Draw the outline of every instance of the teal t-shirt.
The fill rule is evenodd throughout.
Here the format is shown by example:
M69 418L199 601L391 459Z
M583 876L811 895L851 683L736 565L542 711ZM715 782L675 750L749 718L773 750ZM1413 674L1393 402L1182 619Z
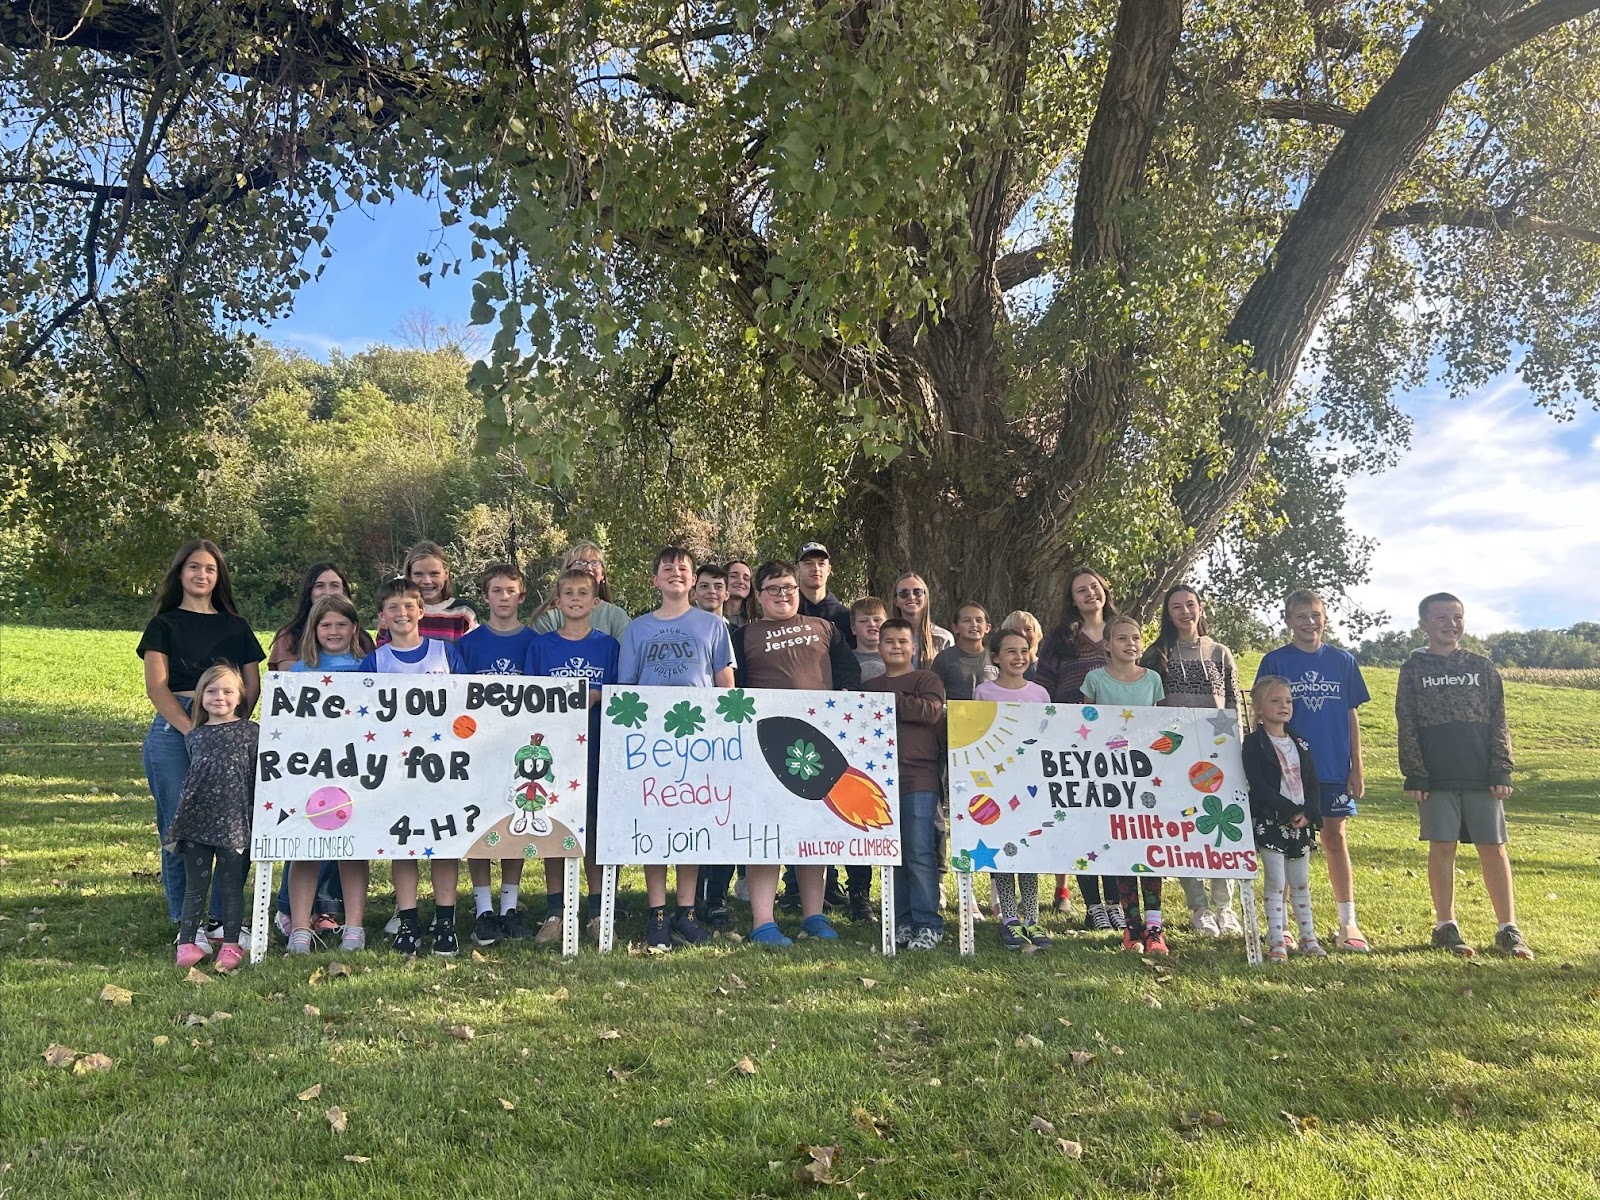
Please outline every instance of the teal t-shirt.
M1085 703L1141 707L1154 707L1166 696L1161 677L1155 670L1144 668L1141 678L1131 683L1118 680L1109 675L1105 667L1100 667L1090 672L1083 682L1082 693Z

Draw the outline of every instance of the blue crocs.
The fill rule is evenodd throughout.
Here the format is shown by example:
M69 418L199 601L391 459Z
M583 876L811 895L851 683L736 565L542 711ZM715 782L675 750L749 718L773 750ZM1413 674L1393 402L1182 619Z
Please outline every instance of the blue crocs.
M838 934L824 914L817 914L803 920L801 928L802 936L825 940L837 940Z
M763 946L773 948L780 948L792 946L794 941L782 933L778 925L774 922L768 922L752 929L750 936L750 941Z

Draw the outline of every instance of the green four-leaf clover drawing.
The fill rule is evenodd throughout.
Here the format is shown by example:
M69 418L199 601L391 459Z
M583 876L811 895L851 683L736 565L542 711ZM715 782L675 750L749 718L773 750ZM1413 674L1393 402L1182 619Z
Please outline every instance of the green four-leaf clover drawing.
M606 709L606 714L615 725L633 728L638 728L644 724L648 716L648 705L640 699L637 693L623 692L612 697Z
M1200 834L1208 836L1213 832L1217 833L1216 845L1220 847L1225 838L1230 841L1242 841L1242 823L1245 817L1245 810L1238 803L1229 803L1225 809L1217 796L1207 796L1203 803L1203 814L1196 819L1195 828Z
M668 732L676 737L689 737L704 728L705 720L701 709L687 701L681 701L672 707L663 719L663 725Z
M814 744L798 739L792 746L787 747L785 766L789 774L797 776L802 780L809 780L821 773L822 765L821 757Z
M717 710L725 722L739 724L748 722L753 719L756 707L754 698L749 696L741 689L733 689L717 700Z

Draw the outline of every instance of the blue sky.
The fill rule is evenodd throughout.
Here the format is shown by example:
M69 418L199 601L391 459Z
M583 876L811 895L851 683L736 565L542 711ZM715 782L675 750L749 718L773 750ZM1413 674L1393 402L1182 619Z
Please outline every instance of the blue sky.
M1401 405L1415 420L1412 448L1392 471L1353 480L1347 508L1354 528L1380 542L1372 560L1372 579L1355 593L1362 604L1388 611L1391 626L1409 626L1416 599L1436 589L1455 592L1466 601L1469 630L1563 626L1600 618L1600 414L1582 401L1576 420L1562 424L1534 406L1517 378L1509 375L1458 399L1434 384L1401 399ZM333 349L355 352L372 342L397 341L397 325L406 314L426 308L438 322L465 323L471 302L470 276L420 284L415 254L429 247L439 223L432 204L407 196L370 216L348 211L331 228L332 257L321 280L302 288L292 316L261 332L273 341L323 357Z

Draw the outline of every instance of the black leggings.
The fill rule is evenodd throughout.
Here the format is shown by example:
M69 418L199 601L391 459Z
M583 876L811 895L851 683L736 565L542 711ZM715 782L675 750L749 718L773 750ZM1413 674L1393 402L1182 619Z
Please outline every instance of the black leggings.
M1076 879L1081 897L1085 905L1090 907L1102 904L1101 877L1092 875L1077 875ZM1109 897L1112 889L1108 886L1105 893Z
M1123 910L1129 928L1135 930L1143 928L1145 921L1140 914L1140 902L1142 898L1144 913L1161 910L1161 892L1163 880L1159 877L1137 877L1128 876L1114 878L1120 905Z
M186 887L179 927L179 944L192 943L201 924L210 891L215 888L221 902L225 943L237 943L242 925L244 876L248 863L246 853L187 841L182 843L180 852L185 868Z

